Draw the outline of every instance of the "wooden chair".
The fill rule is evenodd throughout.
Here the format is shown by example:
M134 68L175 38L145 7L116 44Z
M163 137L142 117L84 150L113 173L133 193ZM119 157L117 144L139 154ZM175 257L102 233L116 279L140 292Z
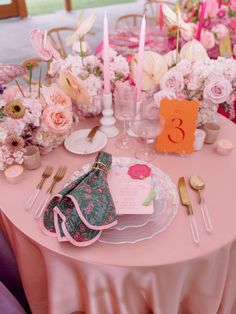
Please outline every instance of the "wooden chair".
M29 58L21 62L21 65L26 67L31 66L32 66L33 70L33 73L31 83L33 85L35 85L39 83L39 78L40 72L41 70L41 83L43 83L49 85L51 84L51 78L48 73L49 69L50 63L49 61L45 61L42 59L38 57L31 57L33 58ZM29 75L26 75L22 77L24 81L28 83L29 85Z
M62 27L58 27L48 30L48 36L54 48L58 51L60 55L63 59L67 57L68 54L65 45L65 39L70 35L76 31L77 27L63 26ZM95 33L91 32L89 32L85 35L95 35Z
M141 21L143 16L140 14L127 14L129 15L125 15L118 18L115 24L115 28L116 30L120 29L125 28L129 29L136 28L141 24Z
M60 55L63 59L67 57L67 53L65 45L65 39L71 34L76 31L77 28L75 27L63 26L62 27L58 27L48 30L48 33L47 33L53 47L58 51Z
M171 7L175 7L174 6L173 2L167 0L161 1L163 0L149 0L145 2L143 7L143 11L146 17L147 21L148 24L149 22L149 25L153 25L153 26L157 24L159 19L159 8L158 4L165 4Z

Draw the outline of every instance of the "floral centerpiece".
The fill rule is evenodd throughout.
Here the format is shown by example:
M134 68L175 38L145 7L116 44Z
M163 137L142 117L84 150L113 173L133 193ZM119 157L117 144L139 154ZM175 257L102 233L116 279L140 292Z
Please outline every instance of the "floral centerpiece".
M211 0L207 2L206 9L200 41L207 50L210 58L217 58L220 54L220 43L229 35L232 47L232 53L236 56L236 0ZM183 1L183 16L186 21L195 24L199 23L199 14L200 10L201 2L200 0L194 0L190 1ZM188 40L187 38L183 38L184 40Z
M103 75L103 62L102 55L98 56L92 55L87 55L83 51L83 36L89 31L93 24L95 19L95 15L92 15L82 22L82 16L78 24L78 29L67 40L67 44L72 44L76 42L80 44L80 51L79 55L69 55L64 59L62 59L48 41L46 33L36 29L31 32L31 41L35 50L42 59L50 62L50 65L48 73L54 83L55 83L72 99L74 112L78 118L93 116L100 114L102 110ZM114 90L117 81L126 81L129 77L129 65L125 58L119 55L114 50L110 49L110 76L112 89Z
M210 58L217 58L220 54L220 44L229 37L232 48L232 54L236 56L236 11L235 0L227 0L223 1L211 0L206 2L206 8L201 32L200 41L207 51ZM177 30L179 25L180 31L179 45L180 49L186 42L196 38L200 15L202 2L199 0L190 0L188 1L183 1L182 6L182 11L179 16L175 11L171 9L166 5L163 6L163 10L168 26L169 49L171 50L175 49L177 42Z
M229 112L230 119L233 119L235 115L234 108L236 81L236 62L232 59L227 59L220 57L214 61L213 59L199 60L193 63L186 60L181 60L177 65L173 67L160 79L159 90L154 96L154 101L149 109L160 107L160 101L164 98L174 99L175 98L192 100L193 99L197 99L200 101L200 105L197 124L199 126L215 118L215 115L219 106L222 106L225 110Z
M68 136L71 130L73 121L72 106L71 99L61 90L55 84L48 87L44 86L40 89L33 87L30 93L27 88L13 85L5 89L2 95L0 102L0 170L4 170L9 165L15 163L22 164L26 145L38 145L41 153L46 154L56 147L62 144L66 136Z

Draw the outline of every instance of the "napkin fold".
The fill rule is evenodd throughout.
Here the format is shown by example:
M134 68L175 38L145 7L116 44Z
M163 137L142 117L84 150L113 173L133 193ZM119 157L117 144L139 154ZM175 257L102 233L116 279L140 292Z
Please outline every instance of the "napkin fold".
M91 171L83 175L65 187L60 193L53 197L44 210L43 216L41 222L42 230L46 233L51 236L57 237L59 241L68 241L77 246L87 246L95 242L100 236L103 229L107 229L117 224L114 205L107 181L107 174L111 166L112 160L112 156L109 154L104 152L100 152L97 157L92 167Z

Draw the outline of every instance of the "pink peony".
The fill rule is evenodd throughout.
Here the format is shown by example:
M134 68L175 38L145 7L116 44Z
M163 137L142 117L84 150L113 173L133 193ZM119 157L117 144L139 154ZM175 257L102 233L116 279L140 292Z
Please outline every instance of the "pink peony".
M215 46L216 42L215 44L215 39L214 35L210 31L204 30L201 32L201 36L200 41L206 50L212 49Z
M163 90L169 90L175 92L182 90L184 87L184 80L183 76L180 72L173 69L172 71L172 69L166 73L161 79L160 84L160 88Z
M204 99L209 101L215 104L220 104L226 102L228 98L232 92L232 88L230 82L223 77L217 77L214 79L212 79L207 82L204 89L203 94Z
M42 116L42 121L41 126L43 130L47 132L51 132L53 134L63 134L69 132L72 126L73 118L72 119L73 116L71 111L66 109L65 107L60 105L60 106L53 107L55 106L50 106L45 109Z
M215 33L217 37L217 39L222 40L227 36L229 32L227 28L224 24L218 24L212 28L213 33Z

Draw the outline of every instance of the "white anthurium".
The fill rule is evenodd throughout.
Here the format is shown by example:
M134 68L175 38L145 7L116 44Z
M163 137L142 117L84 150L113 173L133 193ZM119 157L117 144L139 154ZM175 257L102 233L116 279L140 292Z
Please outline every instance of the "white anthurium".
M191 23L187 23L182 19L181 12L180 10L177 10L177 13L168 6L169 5L163 4L162 8L164 16L165 16L170 26L175 26L180 28L180 30L189 31L193 30L192 29L192 25L189 24Z
M192 63L197 61L200 60L204 60L209 59L206 49L203 46L198 40L194 39L192 39L192 40L183 45L180 51L180 56L181 60L185 59Z
M83 14L81 14L78 21L77 22L78 27L74 34L67 38L66 40L66 44L69 46L73 44L76 41L80 40L85 34L89 32L89 31L92 27L95 21L96 15L94 12L93 14L83 21Z
M155 52L149 51L145 51L144 54L143 70L142 83L142 90L146 91L150 90L160 83L159 82L162 76L168 71L168 67L164 57ZM131 67L132 75L134 82L136 83L137 68L138 54L136 54L133 58L131 63Z

